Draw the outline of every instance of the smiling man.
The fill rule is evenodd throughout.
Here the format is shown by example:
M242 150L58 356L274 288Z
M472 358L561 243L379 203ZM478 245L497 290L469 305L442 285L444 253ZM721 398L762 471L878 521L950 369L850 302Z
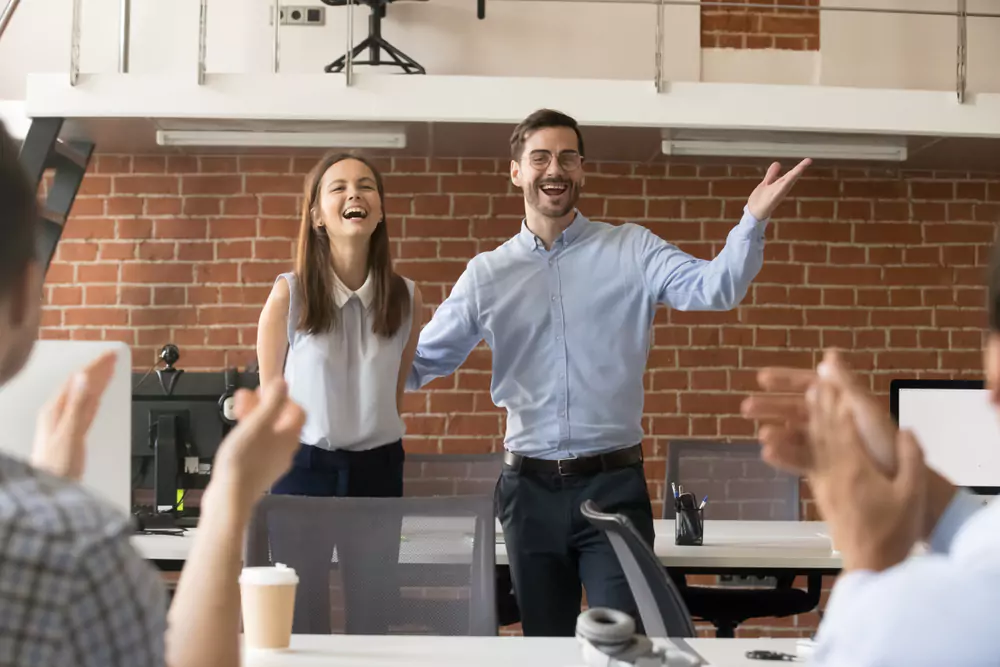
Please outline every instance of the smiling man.
M637 224L614 225L588 220L576 207L584 181L584 141L574 118L543 108L517 125L511 137L511 181L524 192L525 216L519 234L495 250L475 256L419 337L416 359L406 386L411 390L455 371L481 339L486 341L493 353L492 399L507 411L505 466L495 493L525 635L573 636L581 604L581 583L586 590L589 605L615 608L636 616L635 605L622 571L606 539L583 519L579 507L590 498L604 511L626 514L652 546L653 522L642 459L643 379L653 319L658 303L681 310L728 310L739 304L762 265L766 221L808 165L808 159L779 179L780 165L772 164L763 182L751 194L741 222L730 232L724 249L711 261L694 258Z

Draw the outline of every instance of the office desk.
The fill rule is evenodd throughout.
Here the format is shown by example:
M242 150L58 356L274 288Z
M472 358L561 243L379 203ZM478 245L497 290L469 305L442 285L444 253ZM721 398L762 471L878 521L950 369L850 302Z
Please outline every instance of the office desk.
M840 556L832 551L823 522L784 522L705 521L704 546L678 546L674 544L673 521L656 520L654 524L656 536L654 553L665 566L691 572L698 571L721 573L729 571L772 570L793 570L799 572L837 572L841 566ZM133 544L142 555L165 569L178 569L187 558L196 528L181 536L153 535L137 535L132 538ZM454 545L453 562L465 562L471 550L471 543L457 527L450 538ZM429 550L427 563L449 562L448 550L439 548L443 536L439 533L425 539L434 541L434 548ZM405 521L403 531L407 549L419 563L421 538L419 534L407 534ZM496 563L501 566L508 563L501 530L497 525Z
M581 645L573 638L471 637L296 635L287 651L244 651L243 667L470 667L537 667L582 667ZM796 654L796 639L689 639L685 643L713 667L761 667L767 663L745 659L745 651L763 649Z

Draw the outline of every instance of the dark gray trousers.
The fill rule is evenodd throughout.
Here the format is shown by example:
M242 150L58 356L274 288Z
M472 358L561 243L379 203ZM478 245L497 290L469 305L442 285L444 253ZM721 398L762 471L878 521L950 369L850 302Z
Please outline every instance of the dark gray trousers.
M608 540L581 515L580 504L591 498L603 512L626 514L646 541L652 546L654 538L652 512L642 463L632 466L585 476L563 476L553 473L516 472L505 466L496 488L496 504L504 533L507 552L524 636L574 636L577 617L581 609L581 585L586 591L588 607L609 607L631 614L641 628L635 604L623 572Z

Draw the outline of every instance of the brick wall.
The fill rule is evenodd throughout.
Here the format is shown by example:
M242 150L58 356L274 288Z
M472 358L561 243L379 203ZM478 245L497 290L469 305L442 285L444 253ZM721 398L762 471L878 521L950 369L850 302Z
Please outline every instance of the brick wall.
M730 4L740 4L744 6L714 6L708 3L701 8L701 44L703 48L768 49L818 51L820 43L820 10L783 8L789 6L808 8L819 6L819 0L738 0L734 3L728 0Z
M672 437L748 438L754 427L738 415L739 401L754 388L755 369L768 364L812 365L822 346L842 346L857 369L870 373L873 388L884 394L893 377L979 377L983 313L982 275L1000 211L1000 178L973 174L814 168L776 215L769 229L764 267L740 309L723 313L658 312L645 382L648 477L658 514L662 503L666 445ZM289 267L302 179L313 157L130 156L100 155L86 180L47 280L43 337L124 340L132 346L137 370L149 368L159 347L172 340L182 348L181 367L215 369L252 360L258 314L274 276ZM429 314L444 297L471 255L493 248L517 231L523 210L522 198L510 185L504 160L385 159L389 222L399 271L420 282ZM591 165L581 209L593 219L638 221L687 251L706 258L718 252L762 172L759 167L687 163L664 165L605 163ZM458 373L406 398L409 452L490 452L502 448L503 416L489 400L490 352L478 348ZM808 633L815 616L745 625L745 634Z

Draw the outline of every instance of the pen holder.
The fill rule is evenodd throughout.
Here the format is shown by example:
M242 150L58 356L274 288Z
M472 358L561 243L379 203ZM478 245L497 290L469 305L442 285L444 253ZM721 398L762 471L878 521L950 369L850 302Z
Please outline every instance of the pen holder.
M703 544L704 531L703 514L703 509L677 507L675 511L675 545L698 546Z

